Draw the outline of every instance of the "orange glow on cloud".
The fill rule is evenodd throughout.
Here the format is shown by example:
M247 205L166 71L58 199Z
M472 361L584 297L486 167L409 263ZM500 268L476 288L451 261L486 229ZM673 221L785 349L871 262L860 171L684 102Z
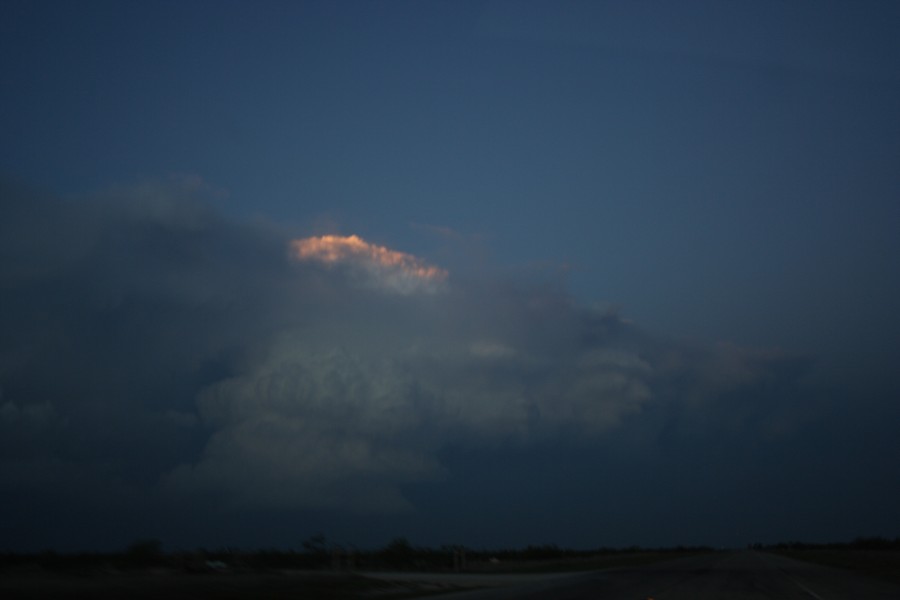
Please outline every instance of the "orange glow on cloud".
M357 236L324 235L290 241L290 246L293 258L303 261L314 261L329 265L348 263L359 265L379 274L387 281L393 282L395 288L403 279L406 283L401 291L410 291L411 284L418 282L425 284L443 282L447 277L447 271L438 267L428 265L420 259L412 255L369 243Z

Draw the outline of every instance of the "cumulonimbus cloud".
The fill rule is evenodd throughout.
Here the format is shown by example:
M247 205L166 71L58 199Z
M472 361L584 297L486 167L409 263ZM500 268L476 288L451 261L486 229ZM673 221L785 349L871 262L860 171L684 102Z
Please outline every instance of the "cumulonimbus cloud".
M297 239L273 226L248 225L223 219L181 184L173 183L118 190L99 201L68 203L24 197L0 211L0 231L29 232L3 238L3 260L18 266L0 271L0 318L5 334L0 341L4 420L52 415L54 444L36 427L8 440L0 472L16 472L16 461L93 461L112 454L128 457L114 480L159 481L169 495L215 498L232 507L327 508L382 512L410 509L403 486L445 476L439 452L449 445L530 444L559 438L588 444L611 431L698 426L713 430L739 415L765 422L767 407L743 402L740 391L777 377L781 358L728 347L691 348L656 338L615 313L581 306L557 286L537 286L502 279L450 282L446 271L418 257L367 242L356 236L325 236ZM692 406L704 406L705 414L726 415L712 423L691 418ZM727 410L705 410L732 401ZM57 456L60 446L78 449Z

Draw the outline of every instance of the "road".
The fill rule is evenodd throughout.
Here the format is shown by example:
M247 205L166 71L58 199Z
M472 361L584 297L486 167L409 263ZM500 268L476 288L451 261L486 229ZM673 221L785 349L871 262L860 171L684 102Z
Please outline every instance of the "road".
M582 574L535 584L446 595L441 598L457 600L648 600L743 600L764 599L799 600L900 600L900 585L868 578L848 571L820 566L770 554L742 551L690 557L639 567Z

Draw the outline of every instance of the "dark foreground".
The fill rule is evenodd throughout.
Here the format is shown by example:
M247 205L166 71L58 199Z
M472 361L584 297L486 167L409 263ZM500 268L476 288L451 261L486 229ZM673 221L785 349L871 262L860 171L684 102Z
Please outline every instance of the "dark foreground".
M707 599L726 600L776 599L793 600L900 600L900 584L867 577L850 571L802 562L778 555L746 551L695 556L639 567L577 575L565 580L549 581L541 584L444 596L456 600L495 600L506 599L541 600L577 600L581 599L604 600L703 600Z
M900 584L868 577L848 570L816 565L773 554L747 551L743 552L723 552L672 559L652 564L573 574L537 575L497 575L409 574L405 581L402 574L362 575L358 574L290 571L191 574L169 571L123 573L119 572L83 574L34 571L0 571L0 599L32 598L94 599L133 598L199 599L280 598L323 599L358 598L383 600L424 597L464 600L582 600L681 600L774 598L789 600L900 600ZM491 587L477 590L458 591L474 585Z
M406 598L417 595L415 586L403 586L357 575L308 572L257 572L192 574L169 571L144 572L82 573L22 572L0 574L0 598L6 600L21 599L107 600L118 599L154 599L177 600L200 599L231 600L257 598L274 599L290 599Z

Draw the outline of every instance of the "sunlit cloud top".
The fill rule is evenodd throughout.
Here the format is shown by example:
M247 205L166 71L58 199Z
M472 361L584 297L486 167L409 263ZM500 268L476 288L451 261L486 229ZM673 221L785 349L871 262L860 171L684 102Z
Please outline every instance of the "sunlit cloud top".
M413 255L397 251L367 242L358 236L323 235L290 241L291 257L299 261L316 262L327 266L340 265L348 265L362 268L369 276L370 283L374 283L379 287L402 293L409 293L419 291L437 291L446 280L448 275L446 270L428 264Z

